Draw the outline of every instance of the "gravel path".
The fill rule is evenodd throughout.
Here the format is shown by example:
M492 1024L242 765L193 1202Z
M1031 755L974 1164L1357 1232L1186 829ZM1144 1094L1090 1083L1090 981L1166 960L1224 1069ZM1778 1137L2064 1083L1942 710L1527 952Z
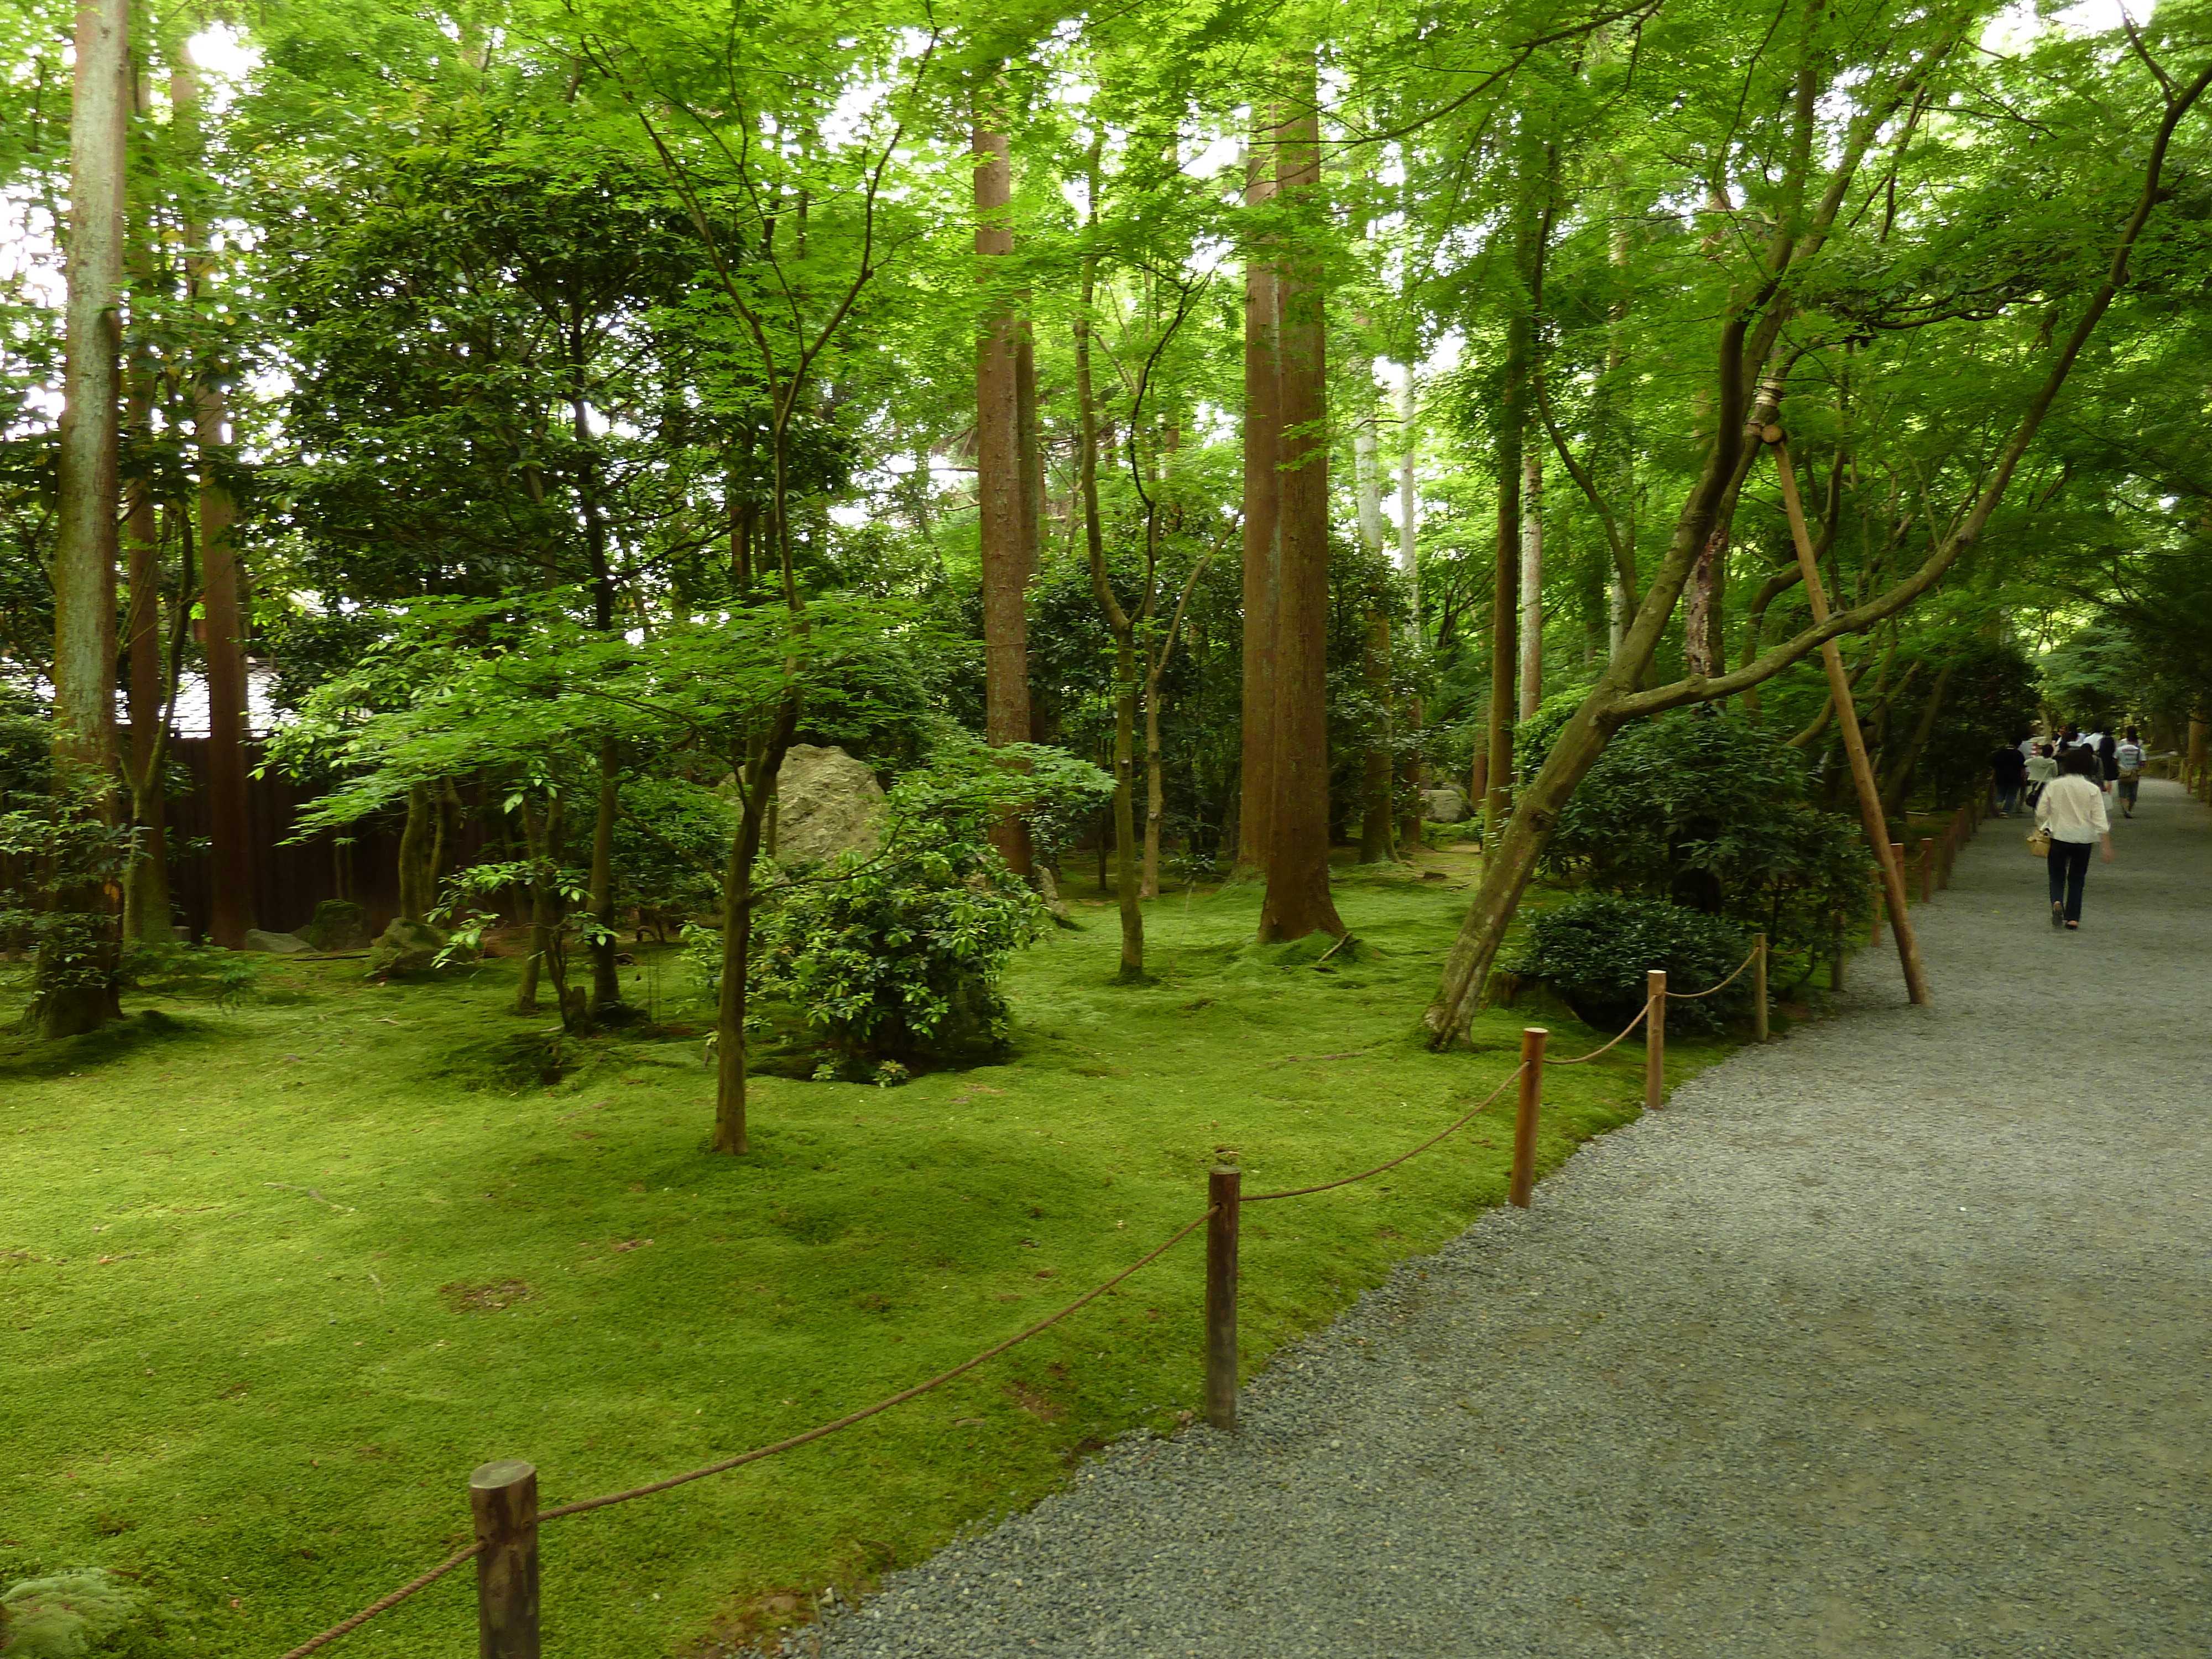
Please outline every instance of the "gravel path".
M1861 953L1846 1017L1740 1056L1680 1089L1668 1109L1592 1144L1540 1188L1532 1212L1498 1211L1434 1257L1410 1262L1329 1331L1285 1353L1247 1390L1243 1434L1121 1442L1036 1509L907 1573L805 1644L834 1659L953 1659L957 1656L1629 1656L1685 1659L2057 1655L2116 1659L2212 1654L2206 1200L2212 1193L2212 817L2172 784L2147 783L2139 817L2118 826L2119 862L2092 865L2081 933L2050 930L2038 865L2008 823L1991 822L1920 925L1936 1003L1906 1007L1890 954Z

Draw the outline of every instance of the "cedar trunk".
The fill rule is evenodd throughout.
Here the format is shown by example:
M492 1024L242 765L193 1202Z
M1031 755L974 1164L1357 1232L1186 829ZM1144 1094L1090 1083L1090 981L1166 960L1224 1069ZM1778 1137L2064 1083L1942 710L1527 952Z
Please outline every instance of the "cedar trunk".
M1279 490L1280 421L1278 398L1278 276L1270 243L1255 239L1246 252L1243 341L1242 737L1237 866L1242 871L1259 871L1265 864L1273 784L1273 696L1279 568L1277 545ZM1275 196L1274 136L1263 127L1256 131L1248 167L1245 204L1255 208Z
M231 438L226 396L216 381L204 377L193 391L194 436L198 471L198 512L202 563L209 733L205 785L209 837L210 937L217 946L236 950L258 922L253 906L252 854L246 807L248 718L246 580L234 540L235 504L222 474L228 465ZM197 139L199 78L187 51L183 51L171 76L171 100L177 119ZM196 307L206 307L213 299L210 263L204 254L206 227L186 222L188 295Z
M1329 891L1329 760L1326 699L1329 562L1325 303L1319 261L1302 252L1279 267L1278 310L1280 342L1278 410L1280 440L1278 601L1273 631L1271 741L1274 750L1265 870L1267 883L1258 933L1261 942L1295 940L1317 931L1345 933ZM1280 127L1277 179L1285 197L1310 199L1320 189L1319 128L1310 77L1297 114Z
M1525 410L1533 331L1526 313L1517 310L1508 324L1504 382L1499 403L1497 447L1498 502L1492 604L1492 666L1481 805L1484 847L1491 848L1512 806L1512 779L1518 628L1518 576Z
M58 495L53 576L56 622L52 744L57 767L94 778L103 785L90 810L113 819L115 626L118 480L118 301L125 234L126 147L127 8L124 0L80 0L76 26L63 409L58 435ZM99 882L57 890L57 908L94 917L92 958L78 961L52 942L41 949L31 1022L44 1037L65 1036L95 1030L117 1011L109 896Z
M1025 634L1025 590L1031 571L1034 514L1027 499L1033 486L1023 459L1019 359L1021 325L1005 301L995 300L978 340L975 370L977 470L986 682L986 740L994 746L1029 742L1031 737ZM1007 137L979 128L972 134L979 281L995 281L993 267L1012 255L1011 179ZM991 841L1011 868L1025 878L1031 872L1032 855L1027 825L1012 813L992 828Z
M169 943L174 938L166 841L166 794L162 777L167 708L165 641L160 600L159 522L149 479L134 480L127 495L123 527L129 590L125 621L125 644L128 663L127 708L132 742L128 763L131 817L140 836L126 884L125 935L141 943ZM134 428L143 429L151 386L134 374L131 401Z

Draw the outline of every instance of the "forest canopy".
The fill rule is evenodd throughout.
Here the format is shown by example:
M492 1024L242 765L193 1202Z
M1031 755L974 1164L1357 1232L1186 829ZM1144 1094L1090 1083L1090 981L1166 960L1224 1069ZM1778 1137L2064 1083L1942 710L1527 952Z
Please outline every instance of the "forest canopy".
M665 913L716 935L720 1148L740 1151L754 912L825 876L779 848L787 757L836 749L889 787L951 792L1001 872L1043 890L1077 848L1112 864L1126 980L1145 977L1144 904L1176 882L1255 881L1262 943L1340 933L1330 860L1390 861L1470 801L1484 872L1426 1022L1440 1043L1465 1027L1529 881L1589 862L1549 842L1616 733L1711 714L1796 752L1791 788L1832 813L1850 795L1850 744L1869 750L1868 822L1960 802L2032 722L2143 720L2154 748L2198 747L2212 679L2204 289L2212 270L2212 11L1949 3L1228 6L1180 0L1109 11L313 1L255 11L29 3L9 13L0 155L12 249L0 294L0 674L10 701L10 946L39 957L35 1024L61 1036L106 1019L132 951L191 931L231 949L255 929L252 788L283 778L301 834L396 836L393 921L447 952L467 914L515 925L564 1022L621 1018L620 933Z

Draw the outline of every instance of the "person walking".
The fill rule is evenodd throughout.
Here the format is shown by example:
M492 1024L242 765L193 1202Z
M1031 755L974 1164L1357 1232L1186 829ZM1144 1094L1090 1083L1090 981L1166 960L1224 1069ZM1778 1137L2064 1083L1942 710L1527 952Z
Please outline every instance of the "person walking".
M1999 817L2009 818L2019 806L2027 781L2027 760L2020 749L2012 744L1996 749L1991 757L1992 779Z
M2053 744L2046 742L2039 746L2035 753L2026 762L2027 777L2029 787L2027 804L2031 809L2039 805L2045 787L2057 775L2058 769Z
M2094 749L2078 745L2059 757L2060 775L2045 788L2036 808L2037 826L2049 834L2048 867L2052 928L2077 930L2091 847L2101 842L2103 860L2109 862L2114 858L2108 817L2100 781L2100 764Z
M2099 757L2101 772L2100 787L2104 793L2112 793L2118 777L2119 769L2117 757L2118 740L2109 731L2100 731L2095 743L2095 751Z
M2146 751L2139 740L2137 728L2131 726L2125 729L2123 739L2116 747L2114 757L2117 766L2116 780L2124 817L2131 818L2137 799L2140 782L2147 757Z

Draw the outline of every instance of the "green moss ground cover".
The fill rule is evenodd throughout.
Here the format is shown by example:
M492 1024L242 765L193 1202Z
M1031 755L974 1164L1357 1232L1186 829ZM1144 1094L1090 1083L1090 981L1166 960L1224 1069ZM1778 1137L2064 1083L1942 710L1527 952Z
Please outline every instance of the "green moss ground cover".
M422 985L366 985L356 961L274 964L244 1007L138 995L113 1033L0 1056L0 1344L8 1385L0 1401L0 1582L102 1564L141 1584L152 1605L125 1651L273 1657L465 1541L466 1473L495 1455L533 1461L549 1506L682 1470L838 1415L957 1362L1107 1278L1202 1208L1206 1169L1233 1155L1255 1188L1302 1185L1364 1167L1433 1133L1507 1075L1525 1012L1485 1013L1473 1052L1431 1054L1412 1032L1465 900L1449 883L1352 877L1339 900L1367 951L1340 967L1249 947L1256 894L1170 896L1149 908L1155 984L1116 988L1111 911L1024 953L1009 978L1020 1030L1007 1063L878 1088L765 1079L757 1091L753 1156L720 1160L703 1152L712 1100L699 1037L667 1031L686 1012L672 950L633 969L659 1004L661 1027L596 1041L550 1086L525 1052L550 1023L509 1015L512 963ZM1198 1401L1202 1246L1195 1237L1112 1295L943 1391L786 1457L546 1528L544 1557L548 1650L580 1659L674 1653L755 1632L939 1545L960 1525L1038 1498L1103 1439L1139 1427L1168 1432ZM1370 1182L1246 1212L1243 1334L1248 1369L1504 1197L1510 1098L1440 1149ZM1547 1073L1545 1164L1635 1113L1642 1052L1632 1042L1598 1064ZM459 1652L473 1620L465 1571L346 1639L362 1659ZM1580 1053L1596 1035L1554 1019L1557 1048ZM1675 1044L1669 1058L1686 1073L1720 1050Z

